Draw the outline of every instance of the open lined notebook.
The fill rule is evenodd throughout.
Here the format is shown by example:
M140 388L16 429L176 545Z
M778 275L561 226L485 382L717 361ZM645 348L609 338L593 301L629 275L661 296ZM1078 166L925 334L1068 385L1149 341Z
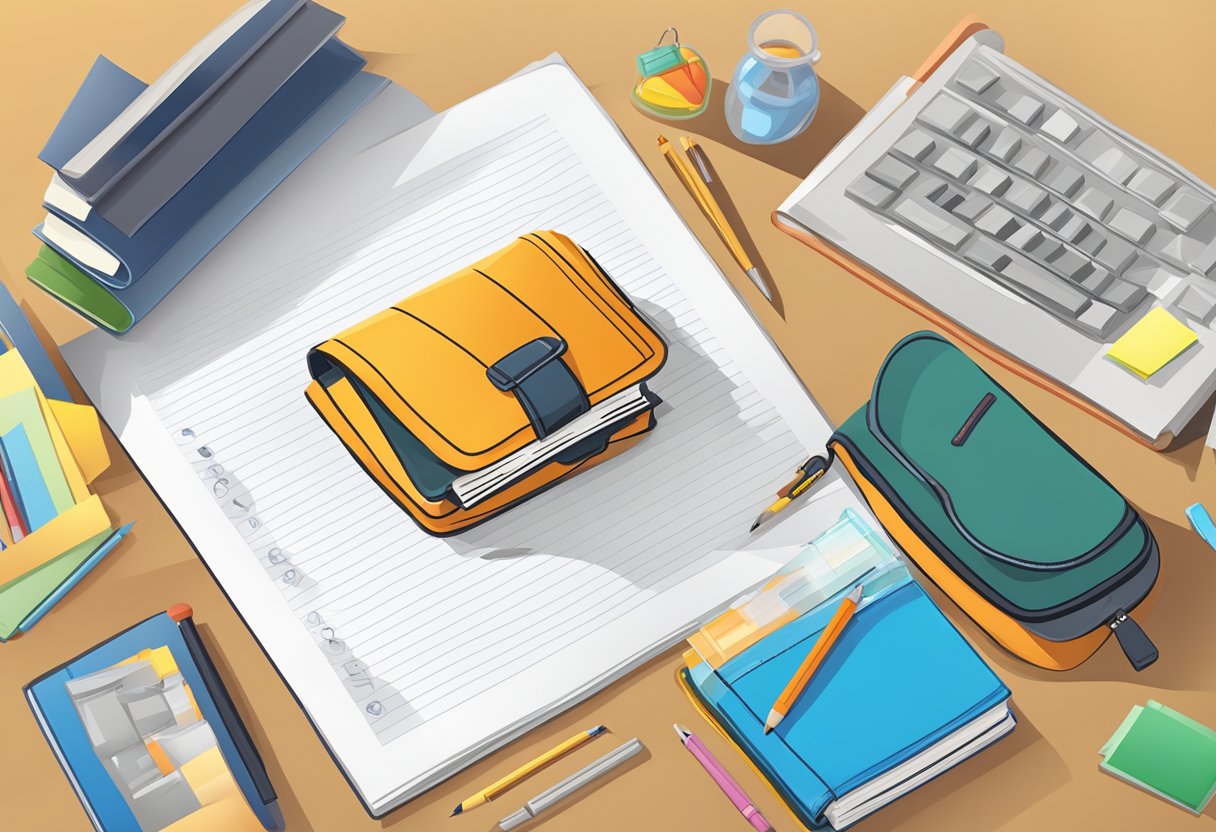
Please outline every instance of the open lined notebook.
M400 88L390 87L360 111L241 224L142 325L119 341L95 332L65 347L68 362L153 487L169 507L297 697L372 815L380 815L672 645L741 591L763 580L838 516L809 501L757 536L746 534L751 519L810 448L821 447L831 429L787 364L671 207L614 125L567 66L552 59L430 119L402 109ZM363 473L307 404L305 354L317 342L538 227L561 231L589 250L662 332L671 354L653 383L663 394L656 431L636 452L614 459L470 532L438 540L419 531Z

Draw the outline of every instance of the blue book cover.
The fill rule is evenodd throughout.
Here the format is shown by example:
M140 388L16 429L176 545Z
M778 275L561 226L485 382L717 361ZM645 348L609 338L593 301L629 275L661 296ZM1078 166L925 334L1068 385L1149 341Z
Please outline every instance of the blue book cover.
M384 78L359 71L322 105L293 133L225 195L163 254L155 262L141 278L124 289L109 289L110 296L126 311L126 320L120 325L110 326L88 309L80 306L73 298L60 295L43 286L62 301L95 322L118 334L127 331L146 315L251 211L300 164L359 109L388 84ZM236 143L235 139L214 158L211 165ZM34 233L42 237L40 226Z
M0 355L9 347L16 349L33 375L40 389L47 398L68 401L72 400L63 379L20 306L4 284L0 281L0 329L7 344L0 340Z
M247 4L219 26L162 77L146 95L164 90L157 100L149 101L147 111L98 153L96 160L79 170L71 169L72 158L89 144L112 120L108 120L89 135L77 134L73 142L78 147L68 157L56 156L54 166L73 189L91 203L101 196L136 162L159 142L186 116L199 106L268 38L303 4L303 0L266 0L259 4ZM180 78L173 76L178 69L184 71ZM45 151L40 157L51 157Z
M825 827L836 816L841 829L921 784L1007 733L1015 723L1003 707L1011 693L903 568L899 566L899 578L861 606L784 720L767 736L762 729L770 710L838 608L842 593L784 625L715 668L705 660L682 671L682 681L708 715L752 761L799 819L810 828ZM859 801L855 791L864 786L874 793Z
M119 261L118 273L109 276L72 260L79 268L101 283L121 290L141 279L169 249L227 194L249 174L359 72L365 64L363 57L333 38L297 70L225 146L160 209L133 235L127 236L94 210L82 221L47 204L48 210L95 241ZM35 234L62 253L40 230Z
M27 685L24 690L30 707L94 827L105 832L170 832L180 820L195 828L222 828L234 832L283 828L276 795L259 756L195 628L188 605L177 605L128 629Z

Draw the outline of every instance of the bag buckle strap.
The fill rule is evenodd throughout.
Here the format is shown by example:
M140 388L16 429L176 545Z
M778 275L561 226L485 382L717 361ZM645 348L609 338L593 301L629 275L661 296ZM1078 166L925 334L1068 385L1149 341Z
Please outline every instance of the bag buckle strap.
M589 399L581 383L561 357L565 353L567 345L563 339L545 336L533 340L517 348L486 369L487 378L497 389L514 394L528 418L538 438L542 439L591 409Z

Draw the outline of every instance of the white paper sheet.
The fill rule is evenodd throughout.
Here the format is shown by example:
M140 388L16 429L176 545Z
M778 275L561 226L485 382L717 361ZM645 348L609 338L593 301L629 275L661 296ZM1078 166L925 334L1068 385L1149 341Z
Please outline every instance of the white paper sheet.
M809 451L819 452L831 429L803 387L593 98L566 66L546 65L508 81L402 133L385 132L387 97L377 98L289 178L136 329L121 340L93 332L64 348L81 383L191 539L302 704L371 812L381 814L673 644L737 594L765 578L856 501L837 481L754 536L746 533L751 520ZM421 533L361 470L305 400L307 348L538 227L562 231L586 247L655 322L669 344L670 358L649 386L662 398L656 430L632 450L465 534L439 540Z

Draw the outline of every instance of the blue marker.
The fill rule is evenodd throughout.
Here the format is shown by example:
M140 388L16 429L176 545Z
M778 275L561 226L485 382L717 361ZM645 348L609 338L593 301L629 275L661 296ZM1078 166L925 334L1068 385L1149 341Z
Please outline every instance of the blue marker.
M1201 503L1195 503L1186 509L1185 513L1196 532L1212 547L1216 549L1216 526L1206 508Z
M116 531L108 538L50 595L39 604L19 625L19 630L24 633L34 626L46 613L75 587L122 539L130 530L134 524L128 523Z

